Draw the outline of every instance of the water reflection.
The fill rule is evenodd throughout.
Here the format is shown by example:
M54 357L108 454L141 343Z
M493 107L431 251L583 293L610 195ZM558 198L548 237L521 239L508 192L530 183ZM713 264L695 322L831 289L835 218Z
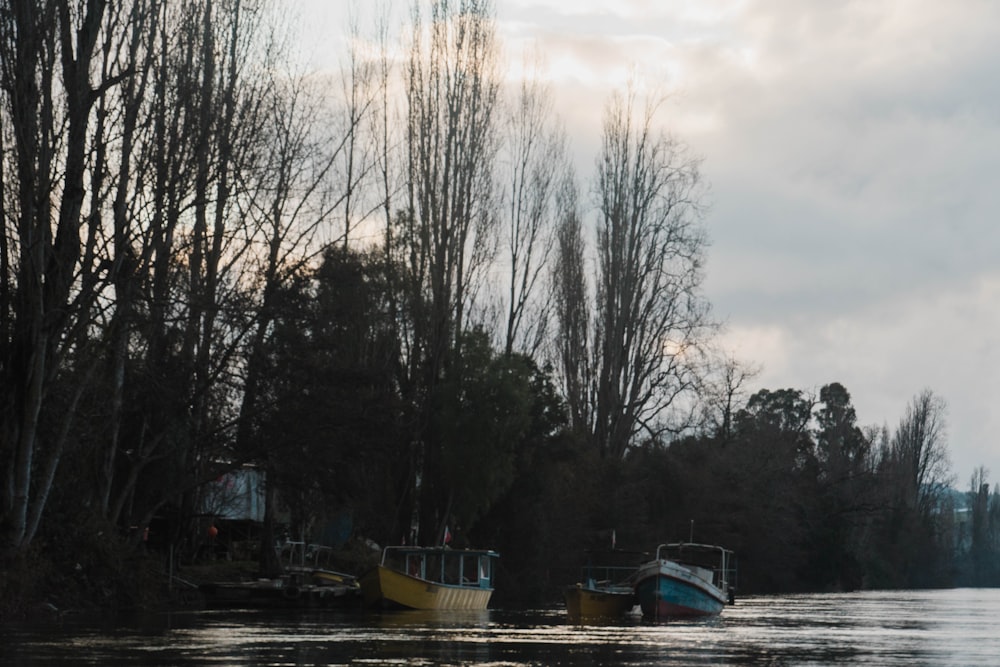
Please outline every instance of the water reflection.
M130 618L127 623L91 624L76 620L56 628L0 627L0 665L9 666L88 664L111 665L466 665L697 665L714 664L815 665L819 664L938 665L1000 665L1000 590L967 589L947 591L871 593L746 598L714 619L650 623L634 617L605 625L570 624L561 608L524 612L399 612L362 615L343 612L200 612Z

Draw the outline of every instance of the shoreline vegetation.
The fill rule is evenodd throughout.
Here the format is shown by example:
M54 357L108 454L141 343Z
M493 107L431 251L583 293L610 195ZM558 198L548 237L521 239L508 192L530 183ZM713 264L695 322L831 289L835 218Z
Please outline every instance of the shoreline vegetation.
M737 510L715 525L704 513L696 523L675 522L675 533L724 535L743 551L737 554L739 595L760 594L1000 585L991 552L976 552L972 529L983 518L973 521L974 503L995 508L996 493L983 495L938 490L937 505L953 515L933 511L925 541L909 545L930 545L931 550L899 551L901 532L894 544L881 537L881 543L897 560L893 564L872 548L880 543L874 528L885 529L900 520L900 508L879 503L874 497L852 499L867 506L857 523L847 523L847 539L839 544L840 570L808 549L822 546L824 557L836 544L814 540L834 526L828 523L812 534L797 520L803 507L765 506L763 497L735 495L713 487L694 492L703 481L693 477L675 500L682 507L705 503L711 513L712 498L722 506L758 507L758 516ZM252 581L264 576L259 553L239 561L226 549L201 550L198 558L172 560L165 550L90 528L66 531L62 540L39 539L21 559L5 562L0 575L0 619L51 622L76 614L152 611L199 607L203 601L196 587L202 583ZM555 521L576 502L589 514L603 504L588 504L577 498L561 507L542 503L552 512L539 511L528 522L516 510L502 513L495 535L508 534L502 555L494 604L508 608L525 608L559 602L563 586L576 580L587 548L606 547L609 539L641 548L640 532L629 526L613 531L587 529L594 521L584 517L564 535L574 534L577 548L566 550L542 539L540 525ZM636 459L634 467L608 479L599 465L601 483L615 485L606 495L645 493L636 483L661 479L663 450L656 450ZM330 550L324 568L360 575L377 562L379 551L371 542L352 538L343 548ZM676 444L667 469L682 470L689 455L699 459L714 447L703 443ZM514 490L506 502L532 501ZM464 531L456 536L456 548L468 541ZM968 525L958 525L953 517L968 516ZM772 496L781 497L783 489L771 485ZM877 492L877 480L873 479L866 493ZM850 536L864 534L866 542L852 541ZM985 528L992 532L997 525L986 519ZM674 506L674 501L663 497L664 507ZM762 533L780 525L783 532Z

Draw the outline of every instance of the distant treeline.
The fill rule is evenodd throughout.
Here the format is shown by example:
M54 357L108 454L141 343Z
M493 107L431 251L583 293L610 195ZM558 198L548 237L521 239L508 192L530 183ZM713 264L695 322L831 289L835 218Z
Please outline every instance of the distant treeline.
M553 588L571 578L580 560L564 548L608 548L612 533L619 547L652 550L657 542L689 540L721 544L738 552L740 592L761 593L868 589L1000 585L1000 491L991 491L982 467L975 474L966 493L950 488L943 433L944 404L928 390L915 397L895 429L858 427L848 391L837 382L823 387L816 398L797 390L759 391L735 411L731 428L711 434L640 444L619 461L602 460L581 444L556 447L532 463L501 502L499 511L476 530L502 550L520 588L539 581Z
M981 473L966 537L947 506L943 406L930 392L917 396L896 431L859 431L846 389L832 383L815 398L790 390L745 395L753 369L716 350L716 323L703 294L705 189L696 158L659 124L660 99L633 87L608 95L594 172L580 186L543 71L528 66L518 85L508 85L489 0L423 2L398 40L379 24L367 35L355 28L339 74L306 74L287 56L283 6L260 0L13 0L0 9L0 346L0 599L6 603L80 585L131 602L144 585L135 561L154 525L178 562L191 562L203 546L209 484L228 471L250 465L267 479L260 571L276 572L277 497L281 498L291 536L309 540L316 517L349 514L356 535L384 544L409 539L438 544L444 534L503 551L502 593L512 599L539 600L565 581L586 546L615 530L620 545L652 548L658 540L688 537L720 542L741 553L743 590L922 585L991 581L997 509Z

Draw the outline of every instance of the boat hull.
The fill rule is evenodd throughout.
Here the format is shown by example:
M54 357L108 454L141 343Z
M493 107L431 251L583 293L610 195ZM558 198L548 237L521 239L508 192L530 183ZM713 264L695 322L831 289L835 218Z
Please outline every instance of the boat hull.
M644 616L652 618L691 617L719 615L725 606L727 598L725 593L676 563L669 561L658 561L643 568L637 578L636 594Z
M384 566L379 565L362 578L361 586L364 603L368 606L398 607L423 610L481 610L486 609L492 594L492 588L474 588L436 583L402 573Z
M569 619L576 621L591 619L595 620L620 618L629 612L636 604L635 592L629 588L623 588L616 590L590 588L580 584L576 584L565 589L564 593Z

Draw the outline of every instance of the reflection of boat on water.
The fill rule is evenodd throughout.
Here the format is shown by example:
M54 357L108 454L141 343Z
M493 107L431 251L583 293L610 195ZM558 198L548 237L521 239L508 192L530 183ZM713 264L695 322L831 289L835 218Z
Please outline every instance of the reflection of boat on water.
M563 590L569 618L574 621L608 619L620 618L629 612L637 603L634 587L634 578L640 561L649 555L639 552L613 550L588 552L588 559L583 571L582 581Z
M434 609L485 609L492 594L495 564L500 555L490 550L453 550L447 547L386 547L383 552L380 564L361 578L361 590L366 606L382 606L429 610Z
M657 549L655 560L642 564L636 575L635 590L644 616L654 618L715 615L720 613L728 601L732 603L735 581L734 553L719 546L690 543L661 544Z
M399 609L392 612L366 616L366 622L375 627L392 631L405 631L415 628L435 628L442 629L459 627L476 628L487 628L490 624L492 611L488 609L468 609L464 610L448 609Z

